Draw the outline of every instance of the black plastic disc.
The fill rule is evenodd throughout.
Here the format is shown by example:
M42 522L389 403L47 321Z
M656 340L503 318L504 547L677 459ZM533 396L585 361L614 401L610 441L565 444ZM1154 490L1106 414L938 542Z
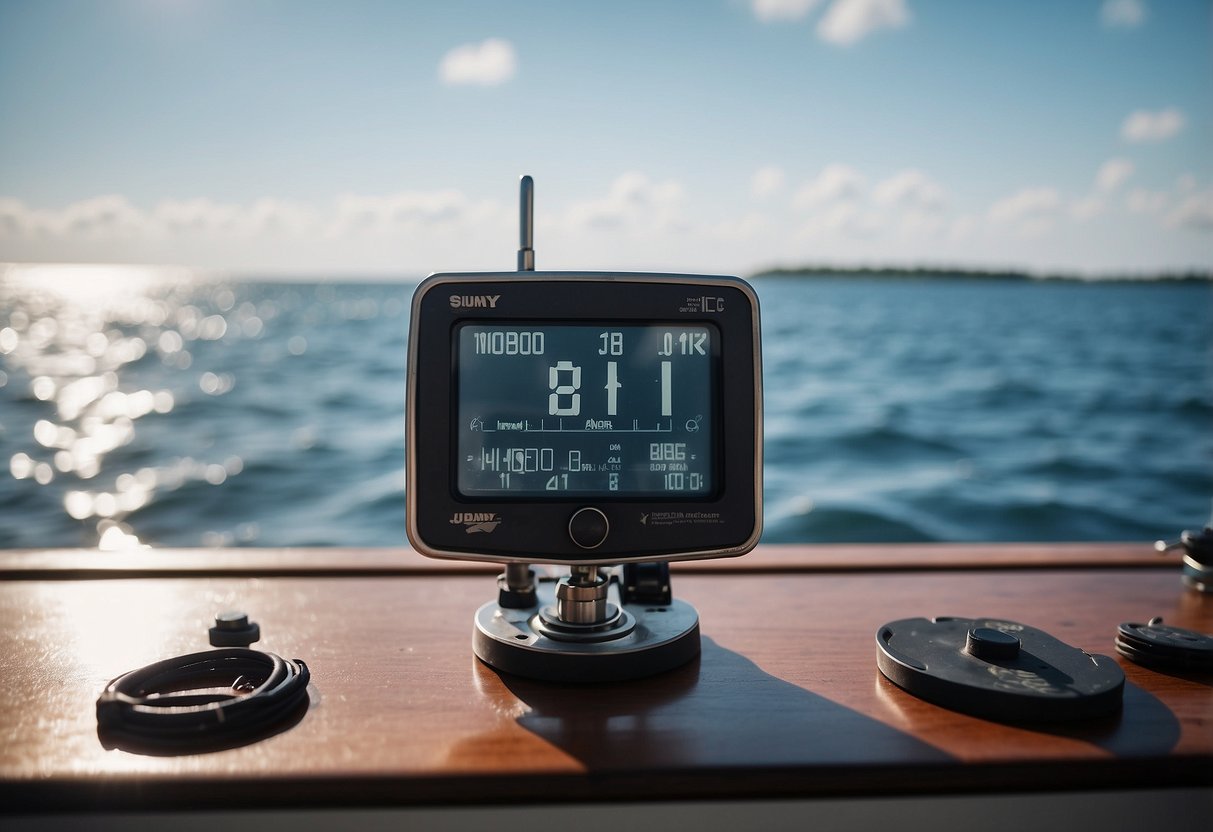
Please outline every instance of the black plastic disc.
M1156 618L1145 624L1135 623L1123 623L1119 626L1116 644L1118 652L1137 663L1162 669L1182 670L1200 672L1213 672L1213 637L1196 631L1164 625L1161 618Z
M502 608L495 600L484 605L476 612L473 639L474 654L487 664L501 671L523 677L558 682L594 683L630 680L662 673L687 663L700 654L699 616L692 605L678 599L663 607L628 606L624 613L632 625L596 634L588 633L581 637L563 636L548 626L540 626L541 608L555 602L552 584L538 584L539 605L530 611Z
M925 700L950 709L999 721L1057 721L1087 719L1111 715L1121 708L1125 676L1117 663L1108 656L1089 654L1037 629L1011 621L946 617L904 619L888 623L877 630L877 661L880 671L899 687Z

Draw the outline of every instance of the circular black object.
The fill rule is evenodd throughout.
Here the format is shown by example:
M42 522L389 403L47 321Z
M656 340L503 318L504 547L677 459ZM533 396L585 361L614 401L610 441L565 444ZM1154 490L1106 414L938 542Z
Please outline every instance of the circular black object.
M1182 628L1164 625L1162 618L1153 618L1147 624L1133 623L1121 623L1115 642L1117 650L1120 654L1137 663L1162 669L1183 670L1199 672L1213 672L1213 636Z
M1188 558L1201 566L1213 567L1213 526L1207 526L1200 532L1193 532L1185 529L1181 534L1180 543Z
M573 542L578 546L584 549L595 549L605 541L609 531L609 522L601 510L592 507L580 508L569 520L568 528L569 534Z
M473 651L479 659L500 671L517 676L556 682L587 683L615 682L652 676L685 664L700 654L701 645L698 615L693 606L677 599L664 606L635 605L621 612L613 624L600 631L591 627L556 630L542 617L542 610L556 602L551 584L539 584L540 612L502 608L493 601L484 605L476 612L473 636Z
M988 627L977 627L970 629L966 637L966 652L976 657L989 661L1000 659L1011 659L1017 656L1021 647L1020 639L1010 633Z
M217 647L247 647L260 639L260 629L258 623L249 621L247 614L235 610L222 612L215 617L215 625L208 630L210 645Z
M1057 721L1095 718L1115 713L1122 705L1124 673L1109 656L1091 655L1040 630L1011 621L938 617L903 619L886 624L877 630L877 663L881 672L899 687L923 699L946 708L999 721Z
M268 734L306 702L310 673L302 659L285 660L275 654L240 648L226 648L167 659L124 674L109 683L96 702L96 713L103 740L109 748L130 745L184 750L205 749L217 743L236 745Z

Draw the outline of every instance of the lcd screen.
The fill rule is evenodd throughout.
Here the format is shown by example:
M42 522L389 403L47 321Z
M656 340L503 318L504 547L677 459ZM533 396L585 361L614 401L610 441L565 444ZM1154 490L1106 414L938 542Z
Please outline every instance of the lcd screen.
M457 491L465 497L545 496L689 499L710 497L717 487L715 415L718 411L719 332L714 325L662 323L639 325L609 322L573 325L514 322L460 324L454 334Z

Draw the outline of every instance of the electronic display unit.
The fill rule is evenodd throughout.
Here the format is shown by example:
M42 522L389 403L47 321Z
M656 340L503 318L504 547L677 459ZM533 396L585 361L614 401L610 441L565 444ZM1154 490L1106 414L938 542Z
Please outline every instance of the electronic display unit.
M433 275L418 287L413 300L409 350L407 503L409 539L421 553L435 557L520 563L608 564L739 555L752 549L761 531L761 370L757 297L744 281L729 277L635 273L507 272Z
M500 323L465 322L455 327L454 360L456 370L457 492L464 497L521 497L622 499L711 496L715 485L716 444L714 411L717 387L719 331L712 323L663 322L644 325L611 321L553 325L542 320Z

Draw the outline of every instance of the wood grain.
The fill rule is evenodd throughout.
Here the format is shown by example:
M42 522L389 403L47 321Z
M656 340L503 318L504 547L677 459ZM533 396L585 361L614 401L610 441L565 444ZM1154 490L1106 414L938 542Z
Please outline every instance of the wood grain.
M153 549L107 552L89 549L33 550L0 550L0 580L70 580L133 577L233 576L256 574L270 576L446 575L497 574L502 567L487 563L428 559L407 547L395 548ZM744 557L674 563L672 568L682 574L887 571L1100 568L1181 568L1180 552L1156 553L1149 541L1118 543L1012 543L761 545Z
M471 614L494 593L487 573L288 577L245 575L0 581L0 801L5 811L80 808L466 803L473 802L869 794L1213 784L1213 679L1160 674L1121 660L1129 683L1121 716L1066 728L1009 726L963 716L920 701L893 686L876 670L874 634L881 624L898 618L940 615L1001 617L1037 626L1089 651L1112 655L1116 624L1163 616L1169 623L1213 633L1213 599L1182 587L1175 568L1101 568L811 572L688 571L675 579L675 592L700 610L704 655L690 665L647 681L591 687L543 684L500 675L476 661L470 651ZM311 709L295 727L254 745L202 755L156 757L103 748L96 735L94 700L109 678L150 661L206 647L206 629L216 611L241 607L263 626L261 648L306 660L313 673Z

